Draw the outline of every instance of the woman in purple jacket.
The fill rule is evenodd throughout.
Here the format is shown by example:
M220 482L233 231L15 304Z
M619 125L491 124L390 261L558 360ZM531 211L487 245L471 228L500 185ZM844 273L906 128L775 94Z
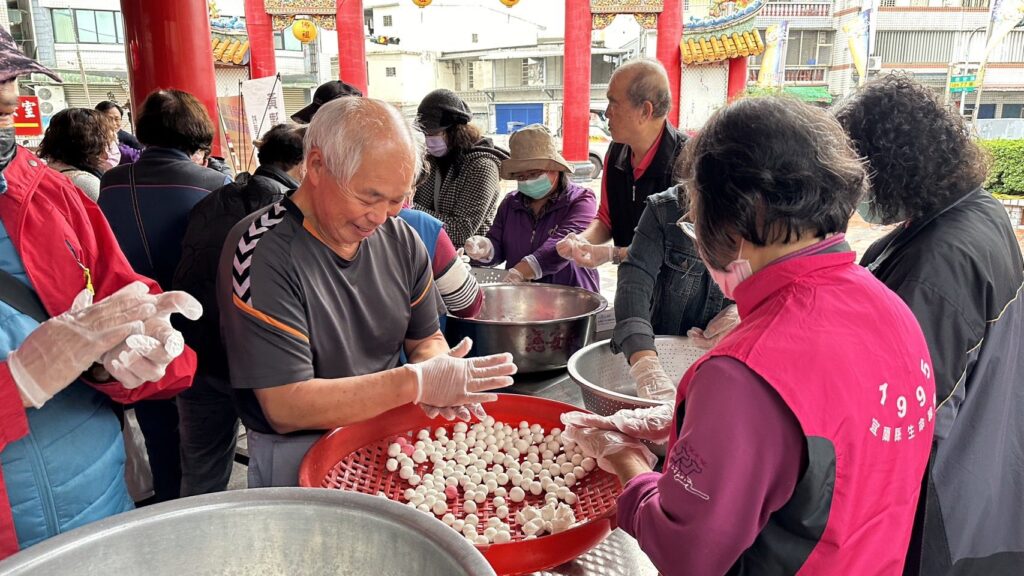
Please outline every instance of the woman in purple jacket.
M511 157L501 162L500 177L518 182L518 189L503 200L487 236L472 236L465 243L465 253L478 264L487 265L506 262L505 282L533 281L579 287L598 292L599 284L597 270L580 267L560 257L555 248L557 242L570 233L579 233L587 227L596 215L596 198L592 191L570 182L568 176L572 169L556 150L554 140L545 127L536 123L519 130L510 138Z

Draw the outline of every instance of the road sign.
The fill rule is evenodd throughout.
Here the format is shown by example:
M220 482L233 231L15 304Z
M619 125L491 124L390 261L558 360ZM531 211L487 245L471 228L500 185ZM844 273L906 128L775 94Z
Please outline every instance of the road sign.
M963 75L959 76L952 76L949 83L950 93L959 93L972 92L976 91L976 75Z
M15 130L17 136L41 136L43 132L42 118L40 113L38 96L18 96L19 100L18 109L14 112Z

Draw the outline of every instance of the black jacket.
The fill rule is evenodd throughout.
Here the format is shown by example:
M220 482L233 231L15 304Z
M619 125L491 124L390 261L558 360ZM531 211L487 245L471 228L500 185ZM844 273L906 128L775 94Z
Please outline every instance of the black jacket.
M1020 295L1024 279L1024 260L1004 206L985 191L978 189L943 211L900 227L868 248L861 262L907 303L920 324L929 346L936 387L935 439L924 494L923 524L920 510L914 538L924 544L912 542L907 573L914 573L919 561L921 575L971 574L998 575L1020 574L1024 563L1024 402L1024 302Z
M236 182L226 185L211 193L192 209L182 245L182 258L174 274L173 289L187 291L200 301L204 309L203 317L197 322L184 323L181 328L187 343L196 351L199 359L198 373L214 375L226 381L228 377L226 353L221 342L219 324L219 310L216 297L217 271L223 245L231 229L247 215L280 200L290 191L297 187L298 183L286 173L274 167L260 166L251 177L243 173Z
M620 143L614 143L609 147L606 158L605 197L608 201L612 222L612 237L615 246L628 247L632 242L635 229L645 209L647 197L675 186L674 173L675 162L687 139L685 135L670 124L666 123L660 142L651 163L640 178L634 182L630 147Z

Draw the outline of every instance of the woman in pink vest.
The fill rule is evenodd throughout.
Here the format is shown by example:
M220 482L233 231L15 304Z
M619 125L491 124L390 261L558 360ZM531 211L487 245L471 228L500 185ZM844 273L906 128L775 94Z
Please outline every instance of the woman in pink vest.
M903 301L858 264L844 237L848 220L866 191L867 175L839 125L824 111L797 102L775 98L743 99L716 113L684 150L681 167L691 206L684 229L693 235L702 259L726 297L736 301L743 322L689 370L680 383L674 408L622 412L608 419L575 413L564 416L566 433L605 469L618 474L626 487L618 502L618 525L633 536L663 574L700 575L741 574L899 574L902 567L933 433L935 390L928 349L917 322ZM662 440L670 440L662 472L651 471L657 461L636 438Z

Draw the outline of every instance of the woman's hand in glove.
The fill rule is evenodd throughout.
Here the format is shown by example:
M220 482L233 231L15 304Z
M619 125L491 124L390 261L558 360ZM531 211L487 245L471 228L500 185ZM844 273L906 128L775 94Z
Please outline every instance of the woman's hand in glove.
M655 407L628 409L621 410L610 416L601 416L594 414L582 412L570 412L562 414L561 419L562 423L580 428L592 428L606 430L619 431L631 437L652 442L656 444L662 444L668 441L673 420L673 409L671 405L666 404Z
M687 334L693 343L701 348L710 349L729 334L734 328L740 324L740 318L737 307L734 303L728 306L719 312L703 330L695 327L690 329Z
M595 428L579 427L567 423L563 436L576 443L585 455L595 459L601 469L614 474L620 473L608 459L616 454L627 451L634 452L645 460L650 468L654 467L657 462L657 457L645 446L638 440L620 432Z

